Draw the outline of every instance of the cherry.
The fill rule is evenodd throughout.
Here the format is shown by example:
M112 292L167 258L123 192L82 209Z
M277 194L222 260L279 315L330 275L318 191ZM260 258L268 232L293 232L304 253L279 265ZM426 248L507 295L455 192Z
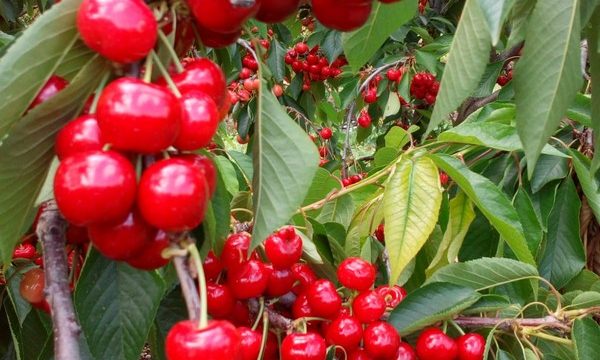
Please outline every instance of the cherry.
M87 46L109 60L121 63L130 63L145 58L154 47L157 39L157 32L158 26L153 13L147 5L142 0L84 0L79 7L77 15L77 27L81 37Z
M30 110L53 97L59 92L68 86L68 81L59 76L52 75L47 81L36 96L30 105L28 110Z
M245 80L250 78L254 73L252 70L246 67L243 67L239 74L239 78Z
M443 186L447 186L449 181L449 177L447 173L443 172L440 172L439 176L440 180L440 184Z
M322 128L319 133L322 139L327 140L331 138L333 134L331 128L325 127L326 128Z
M289 292L292 288L295 282L294 275L290 269L273 269L270 274L270 275L266 291L266 294L272 297L278 297L284 295Z
M206 47L217 48L223 48L235 43L239 39L241 35L242 31L241 29L228 33L220 33L212 31L211 30L199 27L198 30L200 38L202 42Z
M44 271L38 268L35 268L28 271L24 274L20 284L19 289L21 296L27 301L32 304L40 303L45 300L44 295L45 278Z
M240 352L240 337L235 327L229 321L215 320L211 320L206 328L199 329L197 321L191 320L186 320L177 323L172 327L167 336L165 342L165 347L167 359L172 360L194 360L200 358L214 360L227 360L238 359Z
M134 168L126 158L114 151L93 151L73 155L62 161L57 169L54 182L54 195L58 206L63 216L71 223L78 226L86 226L90 224L121 221L126 218L135 200L136 186L136 177Z
M294 319L297 319L307 317L311 317L313 314L313 312L308 301L306 293L301 293L294 302L292 306L292 314Z
M241 327L237 329L240 337L240 360L254 360L258 359L261 347L262 339L262 334L256 331L246 327Z
M319 152L319 155L322 157L326 157L328 155L329 151L327 147L326 146L322 146L318 148Z
M438 328L430 328L423 331L419 336L416 345L416 350L419 360L455 360L458 356L459 349L457 343Z
M209 1L199 0L188 0L188 4L197 22L201 28L208 29L215 32L222 33L231 33L240 29L244 22L256 14L260 5L260 1L256 1L254 5L250 6L233 6L229 0L213 0Z
M369 354L366 350L362 348L358 348L348 355L348 360L373 360L374 358L369 355Z
M386 307L385 301L376 291L365 291L356 296L352 304L353 312L357 319L364 323L369 323L378 320L385 313Z
M81 245L85 244L89 242L88 229L85 227L81 227L70 224L67 227L65 234L66 240L68 244L77 245Z
M375 103L377 100L377 89L375 88L371 88L362 93L362 95L365 102L365 103L370 104Z
M363 128L367 128L371 126L372 119L371 118L367 111L362 111L357 121L359 126Z
M340 346L344 348L348 353L358 347L362 339L363 331L360 321L356 317L345 315L341 315L334 319L327 328L325 335L328 344Z
M252 324L252 320L249 309L247 303L237 300L232 312L228 319L238 326L249 326Z
M407 293L405 289L397 285L391 286L393 287L383 285L374 290L385 300L387 308L394 308L399 305L402 300L406 297Z
M247 256L251 241L251 236L247 233L243 232L230 235L226 240L221 255L221 260L225 269L234 270L247 261L248 257Z
M313 283L318 279L316 275L309 265L302 263L299 263L292 265L291 270L295 279L295 280L299 282L298 288L301 290L307 290L309 286Z
M295 52L300 55L307 54L305 53L309 52L309 48L307 44L303 42L301 42L296 44L295 43L294 50Z
M30 260L36 257L36 249L34 245L30 243L25 243L17 246L13 251L12 258L15 259L26 259Z
M486 342L485 338L479 334L475 333L469 333L459 337L456 341L458 348L458 360L483 360L485 352Z
M208 312L212 317L217 318L224 318L232 313L236 303L236 299L234 297L232 291L228 287L224 285L214 284L209 283L207 286L207 296Z
M220 259L216 256L212 250L208 252L208 253L203 262L203 268L205 276L207 280L212 281L216 280L221 273L223 269L223 265Z
M146 83L141 80L133 78L121 78L109 84L102 93L98 102L97 115L98 123L105 141L118 149L148 154L153 154L161 151L172 145L180 130L180 106L176 97L163 87Z
M281 360L324 360L326 356L326 348L327 348L325 340L319 335L315 333L305 333L307 334L294 333L285 337L281 345Z
M308 302L315 315L326 318L335 317L340 310L342 301L341 296L338 294L334 284L330 281L325 279L321 279L314 282L307 290L307 296Z
M213 161L209 157L201 155L195 154L183 154L178 156L178 158L188 161L192 164L203 174L206 179L211 196L216 190L217 174L217 170Z
M219 121L219 111L216 104L210 96L204 93L197 91L192 92L188 92L180 98L181 110L181 126L179 134L175 140L174 146L180 150L196 150L206 146L210 143L217 129Z
M351 31L356 29L365 24L369 17L372 7L372 2L361 1L360 4L349 4L345 3L342 5L336 0L311 0L312 8L314 16L325 26L340 31Z
M228 283L229 287L237 299L248 299L258 297L260 297L266 289L269 281L269 275L268 270L263 263L257 260L251 260L244 263L237 268L236 268L228 274Z
M263 360L279 360L279 343L276 336L273 332L269 331L268 334L266 344L264 351Z
M380 243L385 243L385 228L384 224L380 224L376 230L375 229L374 235L378 241L382 242Z
M172 75L172 79L179 91L183 94L193 91L200 91L210 96L215 102L217 106L221 106L227 93L226 90L226 81L224 73L219 66L207 58L199 58L188 64L183 72L178 74ZM157 82L160 84L166 84L165 80L162 79Z
M400 82L400 81L402 77L402 71L399 69L392 68L387 71L386 75L389 81L396 82Z
M77 153L95 150L102 150L104 143L101 138L101 133L95 116L91 115L84 115L70 122L63 127L57 135L55 148L59 161Z
M110 259L117 260L125 260L133 257L140 253L143 248L152 241L156 234L156 230L149 226L135 210L121 223L117 224L99 224L88 227L89 236L92 243L98 250L101 254Z
M169 259L162 256L162 252L169 246L169 237L164 231L158 231L154 238L136 255L133 258L127 259L127 263L132 267L143 270L154 270L163 267L169 263Z
M372 287L375 281L376 273L375 267L370 263L363 259L356 257L350 257L341 262L337 270L337 276L340 283L345 287L354 290L363 291Z
M417 360L417 356L414 350L408 343L402 342L401 341L399 348L398 347L398 352L394 360Z
M275 84L272 89L272 91L273 95L277 97L281 97L282 96L284 91L281 85L277 84Z
M294 227L286 227L276 233L269 236L264 243L265 251L268 258L272 263L275 268L283 269L292 267L291 266L295 263L300 260L302 253L302 240L296 233Z
M146 169L140 180L138 198L138 206L145 220L152 225L162 230L175 232L189 230L198 226L204 218L206 205L210 192L206 178L194 165L184 159L171 158L154 163Z
M294 13L298 8L300 0L262 0L259 10L255 17L259 21L267 23L278 23L283 21Z
M377 321L368 325L364 332L363 338L364 346L368 353L375 359L385 359L392 358L397 354L400 343L400 337L394 327L388 323L383 321Z

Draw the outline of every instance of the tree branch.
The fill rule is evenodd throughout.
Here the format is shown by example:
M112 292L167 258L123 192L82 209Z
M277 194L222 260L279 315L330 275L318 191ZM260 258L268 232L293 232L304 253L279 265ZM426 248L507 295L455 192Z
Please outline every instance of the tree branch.
M293 320L286 317L271 309L266 305L264 311L268 314L269 320L269 324L274 327L284 331L290 331L293 327ZM256 316L261 316L257 313L260 311L260 305L258 299L250 299L248 302L248 306L249 310L252 314Z
M490 61L491 63L503 61L504 62L513 58L518 55L522 48L523 48L524 42L522 41L510 48L500 53L493 52L490 56Z
M517 327L542 327L566 330L570 329L568 323L562 321L553 316L547 316L542 318L525 318L521 319L505 318L495 318L473 317L457 317L454 321L462 327L471 328L493 327L497 326L499 329L508 330Z
M497 91L485 97L481 98L470 98L465 101L459 110L453 125L457 125L461 123L470 115L476 111L480 108L497 100L500 92L498 89Z
M200 315L200 301L198 292L194 280L190 275L189 268L187 264L187 255L178 255L173 257L173 260L180 283L181 290L183 295L190 320L198 320Z
M50 305L54 336L54 351L56 360L80 360L79 337L81 329L77 321L71 296L68 277L69 273L65 248L65 236L66 222L61 215L55 202L50 200L46 205L39 219L36 231L43 247L45 274L45 293L46 299Z

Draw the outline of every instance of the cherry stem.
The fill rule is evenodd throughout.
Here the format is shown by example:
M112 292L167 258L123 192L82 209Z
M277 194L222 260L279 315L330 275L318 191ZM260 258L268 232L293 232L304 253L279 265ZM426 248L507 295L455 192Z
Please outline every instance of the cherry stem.
M448 323L454 327L460 334L461 335L465 335L465 333L463 329L454 321L452 320L448 320Z
M259 305L260 305L258 313L255 321L252 327L252 330L256 330L260 322L262 315L264 314L265 306L264 298L262 296L259 300Z
M179 59L179 58L169 40L162 30L158 30L158 35L160 39L163 43L167 50L175 66L178 73L184 72L184 68ZM176 19L172 22L174 23L172 32L176 32Z
M95 91L94 96L92 103L90 107L89 114L95 114L96 112L98 102L101 94L103 90L106 85L111 74L108 70L103 76L98 86Z
M181 97L181 93L180 92L176 86L168 72L163 65L155 51L152 51L151 54L154 59L159 70L163 76L168 85L171 90L177 97Z
M263 359L263 357L265 350L268 336L269 322L269 318L268 313L264 312L262 315L263 325L261 343L261 347L257 359ZM254 327L253 330L255 330Z
M146 59L144 67L144 76L143 81L146 83L150 83L152 78L153 70L153 56L147 56Z
M200 309L199 324L199 328L202 329L206 328L208 324L207 305L207 289L205 276L203 268L199 251L194 242L191 242L187 248L197 270L198 281L200 296Z

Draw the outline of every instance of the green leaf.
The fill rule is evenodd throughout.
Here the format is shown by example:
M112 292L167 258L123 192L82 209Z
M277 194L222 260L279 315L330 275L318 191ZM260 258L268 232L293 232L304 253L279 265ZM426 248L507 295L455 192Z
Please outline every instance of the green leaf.
M385 118L396 114L400 111L401 107L401 104L397 93L393 92L389 92L388 100L385 107L383 117Z
M433 161L455 181L460 188L464 191L501 235L520 261L531 264L535 264L535 261L528 247L519 218L518 214L505 194L496 187L496 185L486 178L472 171L461 162L452 156L441 154L429 155Z
M534 256L537 256L544 235L541 223L537 216L531 200L524 189L520 187L515 195L513 202L524 230L524 233L529 249Z
M574 101L568 109L567 112L567 117L578 122L584 126L591 127L592 125L591 113L592 109L591 96L578 93L575 97Z
M113 359L134 360L138 359L158 309L164 290L164 282L156 272L139 271L122 262L110 261L93 250L86 260L75 294L75 305L82 329L92 355L98 359Z
M396 149L396 155L398 150L402 149L410 140L410 137L408 132L402 128L398 126L393 126L385 136L385 146L387 147Z
M571 306L576 309L580 309L592 307L596 307L600 306L600 293L593 291L586 291L576 296L571 302Z
M436 103L426 132L424 137L446 119L449 113L454 110L477 88L488 63L491 47L490 34L485 22L485 17L477 0L467 0L455 35L452 43Z
M448 283L433 283L424 286L411 293L394 309L390 315L389 322L397 329L401 336L407 335L427 326L451 317L472 305L482 296L476 292L471 288Z
M514 3L514 0L478 0L491 36L492 45L496 46L500 38L504 22Z
M261 90L258 109L259 113L255 127L253 152L254 166L254 176L253 180L255 219L252 240L252 249L263 242L270 233L289 221L304 200L318 167L319 159L318 152L314 144L298 124L290 118L270 91ZM267 89L267 83L263 80L261 84L261 89Z
M530 178L540 153L556 129L579 88L582 81L580 71L580 27L577 0L546 0L537 2L530 18L525 41L528 45L523 49L523 55L516 65L514 81L515 89L515 100L517 107L517 128L523 144L528 165L528 171ZM550 18L552 22L552 27L546 27Z
M552 156L543 154L540 157L533 173L530 184L532 192L535 193L542 189L546 184L552 181L565 178L568 174L568 166L567 159L563 157Z
M586 262L585 253L579 232L579 217L581 205L577 191L571 178L567 178L558 189L555 205L551 212L549 217L547 238L543 253L541 258L539 267L541 275L551 282L556 288L562 288L582 270Z
M437 221L442 198L438 169L430 159L425 157L411 158L404 158L399 162L385 189L384 198L384 207L386 248L389 254L391 270L390 284L395 284L402 272L423 246L434 228Z
M478 301L467 309L466 309L461 313L466 314L477 314L487 312L494 312L502 310L507 308L511 305L511 301L507 296L492 294L486 294L481 297Z
M308 192L306 197L304 200L303 205L307 205L312 204L325 198L329 193L335 189L340 189L341 185L339 179L337 178L324 168L319 168L316 173Z
M383 4L379 2L374 4L371 16L365 25L358 30L348 33L342 34L342 40L344 52L354 72L357 72L374 55L389 36L396 30L413 18L417 11L417 1L402 1L392 4Z
M354 210L354 205L352 197L348 194L327 203L323 208L320 215L317 218L318 221L322 223L332 222L342 224L344 228L348 228L353 216Z
M600 6L594 11L588 40L589 51L590 73L592 81L596 84L600 83ZM597 86L592 88L592 100L591 109L592 127L594 131L594 143L596 148L600 148L599 143L600 145L600 87ZM592 162L592 173L595 174L600 167L600 154L596 153Z
M576 351L577 360L592 360L597 359L598 355L600 352L600 326L596 321L591 318L582 318L574 321L572 338L573 337L574 346Z
M267 60L267 64L272 73L274 78L279 82L282 82L284 77L286 73L286 68L284 60L284 57L286 53L286 49L275 38L271 42L269 58L268 56Z
M510 259L504 258L482 258L480 259L447 265L436 272L431 278L427 280L427 283L442 282L446 282L468 287L475 289L479 291L520 280L528 279L539 276L535 266Z
M4 139L0 147L0 188L11 190L0 192L0 260L5 263L10 261L13 249L19 240L22 231L34 210L33 206L44 183L54 155L54 137L63 125L75 117L88 97L97 86L106 68L105 63L98 55L89 59L88 63L76 77L68 87L46 102L29 111L27 115L15 125L8 137Z
M598 221L600 221L600 187L598 182L590 170L590 160L578 151L572 149L570 152L572 156L573 164L575 170L582 189L589 205Z

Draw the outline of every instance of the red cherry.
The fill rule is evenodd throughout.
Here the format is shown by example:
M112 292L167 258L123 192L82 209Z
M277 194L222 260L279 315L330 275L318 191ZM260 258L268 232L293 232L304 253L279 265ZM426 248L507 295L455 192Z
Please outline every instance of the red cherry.
M281 345L281 360L324 360L326 356L326 348L327 348L325 340L319 335L315 333L308 333L304 334L294 333L285 337Z
M375 88L370 88L362 94L364 102L368 104L370 104L375 103L377 100L377 89Z
M17 246L14 250L12 255L12 259L25 259L30 260L36 257L36 250L35 246L29 243L25 243Z
M258 359L261 347L262 339L262 333L259 332L246 327L241 327L237 329L240 337L240 360L254 360Z
M237 299L248 299L258 297L260 297L266 289L269 281L269 274L267 269L263 263L257 260L250 260L232 271L228 275L228 283L229 287Z
M213 0L209 1L199 0L188 0L188 4L200 27L216 32L223 33L231 33L239 30L246 21L257 13L261 2L257 0L253 6L233 6L229 0Z
M195 154L184 154L177 157L184 160L189 162L197 168L204 176L207 182L209 190L211 195L215 192L216 188L217 176L217 170L213 161L209 157L201 155Z
M430 328L425 330L420 334L416 344L416 350L419 360L455 360L458 356L458 347L457 343L438 328Z
M394 308L399 305L402 300L406 297L407 293L405 289L397 285L391 287L383 285L379 287L375 290L385 301L387 308Z
M78 226L84 226L97 223L114 222L121 221L128 215L135 200L136 186L136 177L134 168L126 158L113 151L102 152L97 150L74 155L62 161L57 170L54 182L54 193L57 204L64 217L71 223Z
M142 0L84 0L79 7L77 15L77 27L81 37L86 45L111 61L122 63L130 63L141 59L148 55L155 45L157 37L157 24L154 15L148 6Z
M287 227L274 234L270 235L266 240L264 244L266 254L268 258L272 263L275 268L283 269L292 267L291 266L295 263L300 260L302 253L302 240L296 233L293 227Z
M213 284L209 283L207 286L207 296L208 312L212 317L217 318L224 318L232 313L236 303L236 301L230 289L226 286L217 284Z
M42 303L45 300L44 295L45 278L44 271L38 268L35 268L28 271L24 274L20 284L19 289L21 296L27 301L32 304Z
M363 111L358 118L358 120L357 121L359 126L363 128L367 128L371 126L372 119L371 118L369 114L365 111Z
M337 276L340 283L347 288L354 290L363 291L372 287L375 281L376 273L375 267L367 261L357 257L351 257L344 260L338 267L337 272Z
M281 97L282 96L284 91L281 85L277 84L275 84L272 89L272 93L277 97Z
M273 269L270 274L270 275L266 291L266 294L272 297L278 297L284 295L290 291L291 291L295 281L294 275L290 269Z
M320 317L329 318L336 316L340 310L342 301L341 296L338 294L334 284L330 281L325 279L321 279L316 281L308 288L307 293L308 302L315 315Z
M237 326L251 326L253 320L251 317L249 309L246 303L238 300L235 305L231 314L228 318Z
M221 255L221 260L225 269L231 270L235 269L248 260L248 252L251 241L251 236L247 233L243 232L230 235L226 240Z
M301 55L306 54L309 50L309 48L307 44L303 42L302 42L295 44L294 49L296 53Z
M133 257L139 254L144 247L151 242L156 235L156 230L148 225L137 212L132 212L122 223L116 224L101 224L93 225L88 228L89 236L92 243L98 250L101 254L110 259L117 260L125 260Z
M300 0L262 0L259 10L255 17L259 21L267 23L278 23L283 21L294 13L298 8Z
M322 128L319 133L322 139L327 140L331 138L333 134L331 128L325 127L326 128Z
M248 79L253 75L253 71L250 69L245 67L240 71L239 76L239 78L243 80L247 80Z
M166 233L159 230L153 240L146 244L139 254L134 256L133 258L127 259L127 263L131 266L143 270L154 270L165 266L169 263L169 259L163 257L162 254L163 250L169 246L169 239Z
M241 35L242 31L241 29L228 33L218 33L202 27L198 27L199 36L202 42L206 47L215 48L223 48L235 43L239 39Z
M401 341L396 357L394 357L394 360L417 360L417 356L414 350L408 343L402 342Z
M172 158L157 162L146 169L140 180L138 198L138 206L146 221L157 228L167 231L179 232L192 229L198 226L204 218L206 205L210 192L206 178L194 165L183 159Z
M176 323L171 329L166 337L165 344L166 355L168 360L195 360L200 358L214 360L227 360L238 359L240 352L240 338L236 329L232 324L226 321L209 321L208 327L201 329L198 328L198 322L194 320L187 320Z
M364 331L363 339L365 348L372 357L376 359L387 359L392 358L397 354L400 343L400 337L394 327L388 323L383 321L378 321L370 324Z
M399 69L389 69L386 74L387 77L389 81L395 82L399 82L401 78L402 74L402 71Z
M372 1L366 2L363 1L359 4L348 4L344 3L342 7L337 0L312 0L312 11L317 20L327 27L341 31L349 31L354 30L365 24L369 17L372 7Z
M319 155L324 158L325 157L328 155L329 151L327 147L328 146L322 146L318 148L319 152Z
M486 341L484 337L479 334L475 333L469 333L459 337L456 341L458 348L458 360L483 360L485 352Z
M439 176L441 185L443 186L447 186L449 179L448 174L444 172L440 172Z
M370 356L368 352L364 349L362 348L358 348L348 355L348 360L374 360L374 358Z
M148 154L153 154L161 151L172 145L180 130L180 116L181 112L179 103L176 97L163 87L146 83L141 80L132 78L121 78L109 84L102 93L98 102L97 115L98 123L102 133L103 139L117 149Z
M385 313L386 307L385 301L376 291L365 291L356 296L352 304L353 314L363 323L369 323L378 320Z
M263 360L279 360L279 343L276 336L273 332L269 331L268 333L267 340L263 357Z
M211 142L212 138L215 134L219 123L219 112L216 104L210 96L198 91L193 92L188 92L181 97L180 101L182 113L181 114L181 125L179 134L175 140L174 146L180 150L196 150L206 146Z
M84 115L70 122L61 129L56 138L55 150L59 160L63 160L69 156L86 151L98 150L102 150L104 143L101 138L101 132L97 120L94 115Z
M219 66L207 58L198 58L189 64L182 73L172 75L172 79L179 91L183 94L193 91L200 91L212 97L217 106L221 106L227 93L227 86L225 76L223 72ZM166 84L165 80L162 79L157 82L160 84Z
M67 227L65 235L68 244L77 245L81 245L85 244L89 242L88 229L85 227L81 227L70 224Z
M309 286L315 282L318 278L314 272L310 267L310 266L304 263L298 263L291 266L291 270L294 276L295 280L299 282L298 288L302 290L307 290Z
M218 257L214 253L213 251L209 251L203 262L203 269L207 280L212 281L216 280L221 273L223 269L223 265Z
M360 321L355 317L346 315L342 315L334 319L328 327L325 333L325 337L328 344L340 346L344 348L348 353L358 347L362 339L363 331Z
M313 314L313 312L308 301L306 293L302 293L298 295L292 306L292 314L294 319L297 319L307 317L311 317Z
M36 96L30 105L28 110L30 110L44 102L48 100L62 90L68 86L69 82L61 77L54 75L52 75L47 81Z

